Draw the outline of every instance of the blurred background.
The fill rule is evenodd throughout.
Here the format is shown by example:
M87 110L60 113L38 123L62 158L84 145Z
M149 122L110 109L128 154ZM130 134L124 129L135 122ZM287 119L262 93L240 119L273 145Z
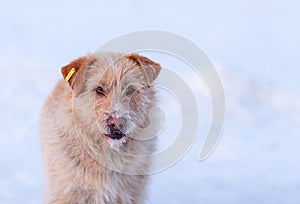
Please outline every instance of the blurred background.
M95 1L91 0L83 1L18 1L13 0L0 2L0 142L0 203L43 203L44 177L38 127L39 115L44 102L57 81L61 78L60 68L72 60L95 50L107 41L125 33L147 29L170 31L186 37L200 47L208 56L217 68L223 81L226 94L227 115L222 137L212 156L205 161L199 162L199 153L209 127L210 104L207 92L202 89L197 96L201 118L197 140L185 157L170 168L154 175L150 184L148 204L173 203L171 204L194 203L216 204L220 203L295 204L300 201L300 91L299 74L300 58L299 54L300 44L300 0L231 0L143 1L134 0L120 1ZM165 66L180 70L179 64L157 54L154 59ZM197 83L192 89L198 90Z

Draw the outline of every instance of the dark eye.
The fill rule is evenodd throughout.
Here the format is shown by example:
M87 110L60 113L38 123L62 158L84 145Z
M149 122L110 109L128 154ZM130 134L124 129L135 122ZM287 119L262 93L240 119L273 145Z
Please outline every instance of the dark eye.
M102 87L98 86L100 87L97 87L96 92L101 95L106 95Z
M129 87L126 92L127 97L128 96L134 93L135 89L133 87Z

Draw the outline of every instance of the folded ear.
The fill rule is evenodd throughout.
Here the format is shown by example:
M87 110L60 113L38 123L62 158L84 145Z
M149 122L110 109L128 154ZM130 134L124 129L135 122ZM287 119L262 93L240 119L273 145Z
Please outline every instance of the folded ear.
M161 66L157 63L151 60L146 57L133 53L134 54L127 55L127 58L131 60L137 64L141 70L143 74L143 76L148 87L150 86L157 77L161 69Z
M86 60L86 57L82 57L73 61L69 64L61 68L61 72L65 80L70 86L75 94L75 96L77 96L82 92L84 85L85 78L86 72L85 64Z

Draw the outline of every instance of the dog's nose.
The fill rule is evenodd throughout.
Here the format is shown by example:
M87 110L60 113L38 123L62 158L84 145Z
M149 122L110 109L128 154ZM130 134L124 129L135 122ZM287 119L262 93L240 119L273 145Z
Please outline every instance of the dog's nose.
M109 128L114 129L119 129L119 130L123 128L124 127L126 123L126 119L122 117L118 118L117 118L110 116L107 120L107 126L108 124Z

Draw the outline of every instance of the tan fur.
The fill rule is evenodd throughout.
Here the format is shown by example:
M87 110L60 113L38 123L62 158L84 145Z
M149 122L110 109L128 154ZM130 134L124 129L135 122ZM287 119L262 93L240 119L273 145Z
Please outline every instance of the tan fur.
M64 79L72 67L76 69L75 73L70 79L68 83L63 80L59 81L45 104L41 117L40 123L42 148L47 172L47 188L46 203L64 204L77 203L122 204L143 203L146 195L146 185L149 177L145 175L151 164L151 156L144 159L137 158L123 154L122 152L143 155L150 155L155 149L155 139L149 140L137 140L133 138L143 138L143 135L150 134L149 129L146 133L143 129L149 121L148 115L151 108L155 106L156 101L155 92L149 85L154 81L160 70L160 65L140 55L134 54L124 56L120 54L108 53L94 53L78 59L63 67L62 72ZM106 123L107 117L112 114L119 114L127 118L127 122L124 128L126 142L115 148L109 145L110 139L102 134L107 131ZM96 94L97 86L103 87L106 95ZM132 95L127 94L128 87L134 87L135 91ZM116 169L110 171L107 165Z

